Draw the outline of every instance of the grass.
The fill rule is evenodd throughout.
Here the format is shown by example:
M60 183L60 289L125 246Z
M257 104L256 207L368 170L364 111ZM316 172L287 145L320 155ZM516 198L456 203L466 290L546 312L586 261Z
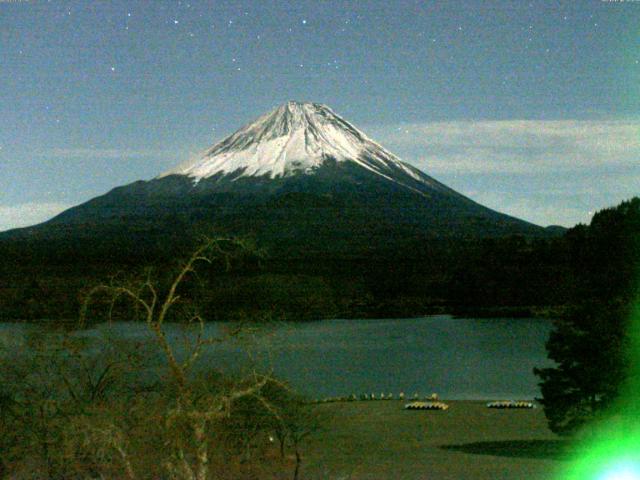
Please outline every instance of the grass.
M301 479L433 479L524 480L551 479L562 462L567 450L565 443L548 430L542 409L525 410L498 410L485 408L485 402L463 401L451 401L448 411L405 411L401 401L360 401L317 405L322 415L327 417L324 430L307 439Z

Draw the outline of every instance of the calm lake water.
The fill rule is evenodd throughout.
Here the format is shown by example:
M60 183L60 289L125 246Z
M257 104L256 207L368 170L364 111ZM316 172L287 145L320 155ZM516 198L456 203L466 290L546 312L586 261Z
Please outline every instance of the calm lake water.
M443 399L531 399L539 395L538 381L531 369L552 365L546 357L544 345L551 327L550 321L537 319L461 319L443 315L413 319L353 320L328 320L306 323L281 325L257 332L245 342L234 342L217 346L202 359L205 364L234 368L248 360L247 351L257 364L272 367L276 375L287 380L297 389L313 397L339 396L352 394L389 392L426 395L436 391ZM29 333L41 326L20 324L0 324L0 341L5 347L6 354L19 354L27 349L25 340ZM119 323L108 327L103 325L82 334L90 336L99 336L110 330L118 336L132 340L144 340L148 335L145 324ZM171 339L177 345L194 336L177 325L168 325ZM206 326L208 335L219 335L224 326L213 323Z

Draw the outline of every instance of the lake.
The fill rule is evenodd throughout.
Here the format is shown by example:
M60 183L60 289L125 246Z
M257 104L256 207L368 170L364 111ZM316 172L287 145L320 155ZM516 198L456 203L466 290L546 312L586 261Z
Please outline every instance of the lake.
M250 343L217 345L205 358L203 362L218 366L236 367L246 356L243 352L247 347L259 364L272 367L276 375L289 381L296 389L313 397L340 396L365 393L398 393L427 395L436 392L443 399L532 399L539 396L538 380L532 372L532 368L553 365L546 357L544 345L551 328L551 322L543 319L489 319L455 318L443 315L412 319L350 320L332 320L280 325L252 335ZM26 333L42 327L37 325L0 323L0 341L11 350L24 352ZM110 327L117 335L132 339L143 339L148 335L144 324L119 323L109 327L102 325L82 334L91 336L98 335ZM192 336L177 325L167 325L171 340L179 345L184 336ZM206 326L207 334L218 335L224 326L212 322Z

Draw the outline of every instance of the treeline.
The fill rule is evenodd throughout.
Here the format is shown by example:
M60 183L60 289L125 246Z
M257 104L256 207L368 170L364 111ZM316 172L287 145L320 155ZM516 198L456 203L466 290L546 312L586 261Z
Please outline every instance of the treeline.
M501 238L473 239L441 239L427 238L394 240L393 248L335 252L305 251L304 246L270 245L256 241L252 253L239 260L222 274L200 274L198 287L210 319L224 320L237 315L268 313L285 319L302 320L336 317L348 318L413 316L444 312L474 315L508 315L521 316L555 314L558 310L581 302L583 297L606 296L621 288L637 266L638 219L634 217L640 199L635 198L618 206L596 213L590 225L578 225L561 234L544 238L529 238L521 235ZM75 318L83 290L112 276L151 267L160 278L163 271L168 271L197 243L197 239L168 232L165 236L138 237L132 232L124 238L121 233L101 238L98 245L90 239L59 239L44 243L6 242L0 245L0 255L4 258L0 280L0 314L3 320Z

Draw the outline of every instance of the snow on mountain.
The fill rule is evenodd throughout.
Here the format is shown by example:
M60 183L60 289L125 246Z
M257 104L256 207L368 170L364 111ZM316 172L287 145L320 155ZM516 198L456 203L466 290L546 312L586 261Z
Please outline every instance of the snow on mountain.
M439 190L442 185L413 167L401 161L325 105L314 103L303 103L290 101L245 126L192 160L162 174L158 178L174 175L186 175L196 182L217 175L232 175L234 180L243 177L266 176L270 178L288 177L299 174L311 174L326 161L330 159L339 162L352 162L386 179L415 190L411 184L417 182Z

